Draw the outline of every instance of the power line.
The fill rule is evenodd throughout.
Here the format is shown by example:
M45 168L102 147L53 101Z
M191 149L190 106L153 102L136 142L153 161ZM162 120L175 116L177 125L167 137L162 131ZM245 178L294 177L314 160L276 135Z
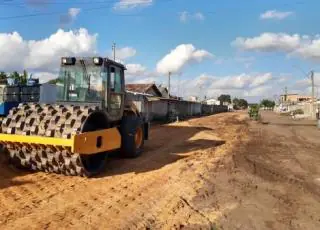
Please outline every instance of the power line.
M0 17L0 21L8 20L12 19L27 18L42 16L58 15L65 14L65 11L54 11L56 12L37 13L20 15L10 16L6 16ZM109 3L108 5L104 5L97 7L80 9L84 12L88 12L101 9L112 9L111 5L114 3L118 3L120 1L110 0L106 0L102 1L86 2L85 3L85 4L89 4L90 3L91 5L100 4L104 4ZM122 16L127 17L142 16L141 12L140 14L135 13L137 14L113 14L113 16L117 16L122 17ZM163 0L160 2L170 2L175 0ZM2 4L7 6L12 5L12 6L15 4ZM64 2L64 4L68 4L70 3ZM52 4L53 4L58 2L52 2ZM61 4L63 3L61 2L60 2ZM74 4L75 5L79 3Z
M113 8L109 5L119 3L119 0L99 0L97 1L93 1L73 2L71 3L63 1L58 2L56 1L54 2L52 1L44 3L43 5L58 5L71 4L75 6L78 5L86 5L91 4L89 5L105 4L109 3L108 6L104 5L99 7L90 8L86 9L82 9L82 12L87 12L102 9ZM56 15L65 14L65 11L57 11L55 12L37 13L21 15L10 16L6 16L0 17L0 21L13 19L26 18L30 18L40 16L45 16ZM31 5L25 2L21 2L19 3L0 3L1 6L29 6ZM142 16L142 14L114 14L114 16L127 17L138 16ZM214 10L216 11L211 11L201 12L204 14L215 14L219 11ZM158 2L164 3L162 2L171 2L175 0L162 0Z
M45 2L40 5L46 6L44 5L62 5L66 4L79 5L84 5L91 4L89 5L96 4L102 3L100 4L109 3L116 3L120 1L114 0L100 0L98 1L86 1L80 2L76 1L70 2L63 1L59 2L58 1L52 2ZM1 6L28 6L32 7L32 5L36 5L37 4L32 4L24 2L20 2L22 3L0 3Z
M298 70L305 75L305 78L306 76L309 80L308 75L309 77L309 73L308 73L301 68L300 66L294 65L292 66L294 67Z
M65 14L65 11L56 11L56 12L38 13L22 15L11 16L1 17L0 18L1 22L3 20L15 19L22 18L27 18L41 16L58 15ZM98 7L85 9L82 9L82 12L88 12L96 10L106 9L110 7L108 6L102 6ZM114 14L114 16L139 16L139 14Z

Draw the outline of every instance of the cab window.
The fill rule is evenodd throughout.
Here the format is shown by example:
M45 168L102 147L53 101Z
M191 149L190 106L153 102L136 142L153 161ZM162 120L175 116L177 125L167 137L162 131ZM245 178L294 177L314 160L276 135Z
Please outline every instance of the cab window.
M121 69L116 67L111 67L110 70L110 87L111 91L115 92L116 93L121 93L122 89Z

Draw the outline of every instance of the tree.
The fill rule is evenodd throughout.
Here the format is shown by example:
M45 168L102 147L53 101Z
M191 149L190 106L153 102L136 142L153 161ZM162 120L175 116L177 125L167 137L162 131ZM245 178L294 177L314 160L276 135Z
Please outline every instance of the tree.
M6 79L7 78L7 74L4 72L0 72L0 80Z
M24 70L23 73L24 74L20 76L20 83L24 85L27 84L28 74L26 70Z
M63 83L63 81L59 78L55 78L57 79L52 79L47 82L47 83L55 85L55 84L59 83Z
M263 99L260 104L262 107L271 108L273 108L275 106L275 102L271 100L265 99Z
M18 81L19 83L20 79L20 76L18 72L16 71L14 71L14 72L10 74L10 79L11 77L14 81Z
M238 98L234 98L232 102L234 103L232 104L238 104L239 103L239 99Z
M248 102L244 99L240 99L239 102L239 107L243 109L246 109L248 106Z
M218 99L220 102L220 104L224 104L222 103L225 102L231 103L231 96L229 95L221 94L218 98Z
M248 102L244 99L242 99L234 98L233 101L234 109L246 109L248 106Z

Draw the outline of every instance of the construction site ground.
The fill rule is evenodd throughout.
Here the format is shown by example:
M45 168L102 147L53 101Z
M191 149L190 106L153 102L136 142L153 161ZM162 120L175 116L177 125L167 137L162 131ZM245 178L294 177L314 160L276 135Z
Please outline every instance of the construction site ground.
M27 172L12 168L2 162L0 169L0 229L278 229L320 229L320 131L312 121L298 121L279 116L272 112L262 112L263 123L248 120L247 112L229 112L166 125L156 125L151 128L150 139L145 145L145 152L137 159L123 159L115 156L110 158L105 170L99 177L89 179L78 177L71 177L40 172Z

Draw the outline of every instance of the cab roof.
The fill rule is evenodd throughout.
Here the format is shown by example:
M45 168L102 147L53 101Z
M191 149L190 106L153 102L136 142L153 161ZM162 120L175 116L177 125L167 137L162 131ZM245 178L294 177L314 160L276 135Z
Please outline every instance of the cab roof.
M87 57L89 56L83 57L66 56L65 57L61 57L61 60L65 58L70 58L75 59L75 63L77 63L77 61L83 60L90 63L91 61L93 65L94 64L93 61L94 58L101 58L105 64L109 65L111 64L123 69L126 70L126 67L121 63L113 60L109 58L106 58L98 56L93 56Z

